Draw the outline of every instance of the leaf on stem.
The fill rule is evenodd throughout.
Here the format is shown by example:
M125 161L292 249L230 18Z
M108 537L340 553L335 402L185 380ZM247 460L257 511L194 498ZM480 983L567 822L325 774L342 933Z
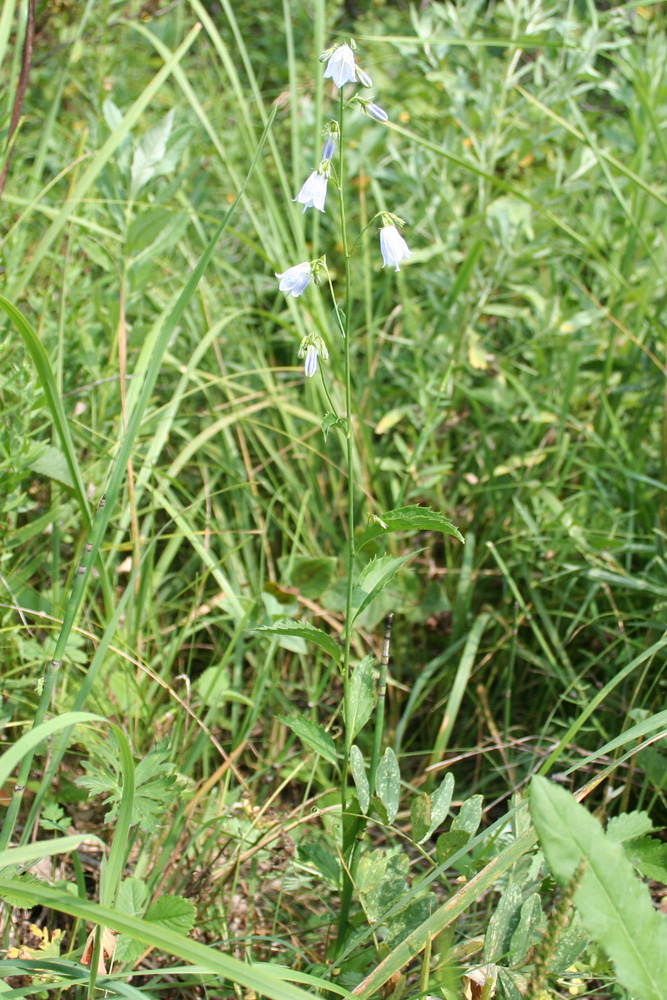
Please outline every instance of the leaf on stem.
M431 530L454 536L463 543L463 536L448 518L436 511L416 505L412 505L386 512L380 516L374 515L362 535L357 547L360 548L376 537L391 531L408 530Z

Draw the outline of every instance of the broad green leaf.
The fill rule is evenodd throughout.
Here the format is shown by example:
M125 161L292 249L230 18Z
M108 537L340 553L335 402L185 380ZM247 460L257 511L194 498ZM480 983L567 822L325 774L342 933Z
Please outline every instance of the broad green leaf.
M484 962L497 962L505 958L508 954L511 939L518 925L520 916L521 896L521 889L516 883L510 882L495 908L488 925L485 937L484 954Z
M470 836L465 830L455 830L443 833L438 838L436 844L436 857L439 865L444 864L466 844L468 843Z
M355 785L360 807L363 813L367 815L370 804L370 788L362 754L356 744L351 747L350 754L350 767Z
M431 836L444 821L448 814L453 794L455 781L453 773L449 772L436 790L431 796L431 821L427 836Z
M500 984L502 991L501 995L507 1000L523 1000L523 994L519 986L521 986L525 993L525 980L520 977L515 973L503 967L497 968L498 978L498 983Z
M532 893L522 905L518 925L512 934L509 946L509 965L518 966L525 960L535 932L539 926L542 916L540 897L537 893Z
M61 450L50 445L45 445L36 457L30 462L28 467L36 473L57 481L70 488L74 489L74 484L66 456Z
M295 636L315 644L325 651L337 661L341 658L342 650L334 638L318 628L307 622L298 622L291 619L281 619L269 626L260 626L254 631L282 636Z
M308 599L316 600L330 585L333 578L337 563L336 557L296 557L291 563L289 574L289 585L298 589L302 596Z
M305 716L278 716L279 720L286 725L308 746L338 768L338 758L334 742L329 733L321 726Z
M560 884L567 885L581 864L585 866L574 900L584 926L612 958L619 981L639 1000L664 1000L667 977L667 922L654 910L647 887L636 878L621 844L612 841L605 835L599 822L564 789L542 777L534 777L531 783L530 800L531 814L549 867Z
M412 557L412 553L405 556L395 558L388 556L373 558L361 572L353 592L352 602L353 621L357 618L377 595L382 592L391 581L400 567Z
M472 837L476 833L482 818L482 810L483 796L479 795L473 795L462 804L458 814L452 823L451 830L455 831L457 830L464 831Z
M414 842L418 844L423 842L428 837L431 824L432 808L431 800L428 794L423 793L414 797L411 804L411 814L412 836Z
M398 811L400 799L400 772L398 763L395 753L391 748L387 747L383 756L378 765L375 783L375 791L386 811L389 824L393 823Z
M350 683L350 700L351 718L346 723L350 739L354 740L371 716L375 703L374 676L373 666L376 658L370 653L361 660L357 667L353 670Z
M371 540L387 532L402 530L431 530L454 536L463 543L464 538L448 518L436 511L416 505L412 505L386 512L379 516L373 516L369 524L363 533L357 547L361 548Z
M384 850L379 849L363 853L359 861L355 877L355 883L358 893L369 893L378 887L384 878L387 868L387 858Z

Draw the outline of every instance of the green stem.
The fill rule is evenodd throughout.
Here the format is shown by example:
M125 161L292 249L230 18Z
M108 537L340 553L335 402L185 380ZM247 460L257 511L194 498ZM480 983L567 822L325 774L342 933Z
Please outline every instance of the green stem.
M352 872L349 866L353 858L355 838L352 829L352 818L347 816L347 787L350 746L351 742L348 721L351 717L351 693L349 681L349 672L352 626L352 605L355 549L354 544L354 491L355 485L353 451L350 339L351 289L351 266L346 224L344 186L345 182L344 161L344 99L342 89L340 95L339 135L339 198L341 231L345 268L344 362L346 423L345 428L348 481L348 526L346 608L342 673L344 702L345 737L341 784L342 856L349 862L343 873L343 887L338 925L337 946L341 948L345 937L352 894Z

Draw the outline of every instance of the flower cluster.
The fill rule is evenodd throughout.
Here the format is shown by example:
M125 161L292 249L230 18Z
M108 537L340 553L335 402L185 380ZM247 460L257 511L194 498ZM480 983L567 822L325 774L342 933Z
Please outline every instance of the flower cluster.
M323 129L324 140L320 162L305 181L294 201L303 206L303 213L311 207L325 213L328 185L333 169L332 162L336 154L340 138L340 125L333 119ZM327 63L323 78L331 79L340 91L349 83L372 88L372 79L356 64L354 40L347 44L338 44L322 53L320 61ZM384 267L393 266L396 271L400 270L400 262L413 256L399 230L405 222L393 213L381 212L380 247ZM279 279L279 289L287 295L296 298L303 294L314 276L317 284L319 268L327 266L322 258L318 261L300 263L275 276ZM305 359L305 375L311 378L317 371L319 358L328 359L328 352L322 339L310 334L301 344L298 357ZM385 124L389 119L387 112L372 100L355 94L348 102L373 120Z

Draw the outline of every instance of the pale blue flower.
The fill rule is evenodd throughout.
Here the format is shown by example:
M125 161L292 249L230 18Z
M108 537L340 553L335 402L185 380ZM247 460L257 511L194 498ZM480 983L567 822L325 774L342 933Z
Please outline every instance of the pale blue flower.
M302 187L297 197L293 200L304 205L304 214L308 207L313 207L324 213L325 209L325 204L327 192L328 180L327 175L316 170L312 172Z
M288 269L281 274L276 273L276 277L280 279L279 290L285 292L287 296L299 297L303 293L310 283L312 275L312 267L310 262L303 262Z
M383 123L388 121L388 114L383 109L373 102L364 103L364 110L366 114L378 121Z
M306 377L312 377L317 373L319 354L317 348L314 344L309 344L306 350L304 366L304 372Z
M322 160L331 161L335 155L337 143L337 137L332 134L326 137L322 152Z
M382 266L395 265L395 271L400 270L399 263L401 260L408 259L412 254L408 247L406 242L395 225L389 225L383 227L380 231L380 247L384 262Z
M324 78L331 78L339 89L347 83L352 83L356 82L356 68L354 54L352 49L348 44L343 44L335 49L329 58L327 64L324 74Z
M306 377L311 378L315 375L318 369L318 363L320 358L325 361L329 358L329 353L325 343L322 338L311 333L304 337L301 343L298 353L298 358L305 359L304 366L304 372Z

